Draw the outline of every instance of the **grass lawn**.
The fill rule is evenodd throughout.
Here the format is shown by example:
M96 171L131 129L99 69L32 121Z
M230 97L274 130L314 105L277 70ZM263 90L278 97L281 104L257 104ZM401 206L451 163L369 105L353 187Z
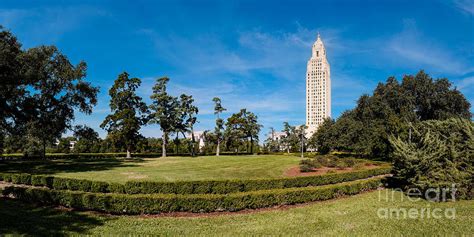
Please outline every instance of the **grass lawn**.
M397 192L393 201L379 201L379 191L374 191L345 198L310 204L299 207L281 210L274 210L252 213L206 217L166 217L150 218L135 216L117 216L99 215L86 212L66 211L57 209L37 207L19 202L4 199L0 201L0 234L54 235L63 234L132 235L146 234L159 235L298 235L370 235L374 236L397 235L417 236L424 235L474 235L474 201L462 201L443 203L432 203L422 200L414 202L410 201L402 194ZM456 215L454 220L445 218L437 219L430 218L406 219L400 218L380 219L377 214L378 208L394 208L446 208L455 207ZM386 191L381 191L384 198Z
M212 156L194 157L175 157L129 160L110 159L92 160L61 160L39 161L12 161L5 163L0 163L0 172L23 172L39 174L50 174L63 177L123 183L130 180L176 181L179 180L198 180L241 179L269 178L284 177L284 172L291 167L297 166L301 159L295 156L277 155L261 155L259 156L222 156L218 157Z

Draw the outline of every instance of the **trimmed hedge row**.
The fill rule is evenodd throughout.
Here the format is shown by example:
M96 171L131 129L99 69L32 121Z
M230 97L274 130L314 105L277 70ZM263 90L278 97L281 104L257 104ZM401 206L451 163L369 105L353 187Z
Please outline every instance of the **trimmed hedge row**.
M97 159L118 158L125 158L127 153L67 153L69 154L61 153L48 153L45 158L49 160L62 159ZM10 160L31 159L42 159L40 156L27 157L22 154L5 154L0 156L0 160ZM162 153L133 153L131 158L157 158L161 157ZM241 153L229 152L225 152L220 155L250 155L250 153ZM190 156L190 154L184 153L182 154L169 154L169 156ZM214 154L199 154L201 156L212 155Z
M187 195L175 194L138 194L134 195L122 194L91 193L75 191L65 191L42 188L8 187L3 190L3 195L13 197L21 200L49 205L59 205L84 210L91 210L119 214L155 214L163 212L175 212L179 211L194 212L235 211L246 209L252 209L268 207L279 205L284 205L332 199L344 195L350 195L359 193L363 191L372 190L380 186L384 178L370 178L372 179L362 180L324 186L282 189L264 190L240 193L225 194L191 194Z
M339 173L316 176L308 176L287 178L267 179L241 180L221 180L199 181L158 182L150 181L129 181L124 184L110 183L99 181L83 180L41 175L20 174L8 173L0 173L0 181L37 186L43 186L57 190L67 190L88 192L107 193L146 194L166 193L173 194L222 194L263 190L326 185L367 178L390 173L391 167L382 167L380 168L344 173Z

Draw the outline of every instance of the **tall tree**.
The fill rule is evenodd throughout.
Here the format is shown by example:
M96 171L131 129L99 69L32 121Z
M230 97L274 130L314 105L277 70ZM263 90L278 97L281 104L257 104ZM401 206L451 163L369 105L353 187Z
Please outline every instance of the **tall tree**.
M20 119L25 116L20 116L26 111L22 110L22 104L26 91L27 82L26 78L22 76L22 70L24 63L22 59L23 52L21 49L21 44L11 32L4 30L2 26L0 26L0 105L0 134L6 135L7 133L11 132L16 125L21 124Z
M222 106L221 101L221 99L217 97L215 97L214 96L213 101L215 104L214 109L214 113L217 117L216 119L216 123L215 132L217 139L216 156L219 156L220 154L220 143L222 142L223 138L222 130L224 129L224 123L223 119L220 118L220 114L227 110Z
M141 80L138 78L130 78L128 72L124 72L118 76L109 92L111 98L110 103L112 114L108 115L100 126L108 131L110 137L114 139L114 141L123 142L127 152L127 158L131 158L131 152L134 150L135 146L141 137L139 131L142 125L146 124L148 111L146 104L143 102L141 97L136 94L136 90L141 84Z
M244 124L244 130L247 136L250 140L250 153L253 153L254 144L254 140L258 142L259 139L258 134L263 126L263 125L258 124L258 117L253 113L245 110L241 110L241 114L242 112L244 119L245 117Z
M75 66L55 46L42 46L29 49L25 51L21 50L21 45L11 33L0 28L0 66L1 70L0 77L0 129L4 133L27 135L28 139L43 148L38 152L45 156L46 146L60 137L66 130L71 128L76 109L87 114L91 112L97 101L98 88L94 87L84 79L86 75L86 63L82 61Z
M190 148L191 152L191 156L194 157L195 155L195 142L196 144L194 133L194 125L197 121L197 117L196 116L199 112L198 108L194 105L193 106L194 99L190 96L183 94L180 97L180 104L181 104L180 108L183 114L185 115L184 126L186 129L191 135Z
M29 49L24 55L27 70L25 75L29 82L28 92L25 100L28 100L27 106L31 106L28 113L28 129L30 135L40 140L43 148L43 156L45 156L46 149L46 145L57 139L68 129L72 127L72 122L75 118L74 109L78 109L82 112L88 114L92 112L92 108L97 102L97 94L99 90L84 80L87 66L85 62L81 62L75 66L72 65L65 55L61 54L57 48L53 46L41 46L41 47Z
M245 144L245 143L243 139L246 138L246 135L243 128L244 124L243 118L242 118L240 113L235 113L228 117L226 122L225 125L225 130L224 135L225 139L226 147L228 151L232 148L237 152L239 152L241 144Z
M165 77L157 79L156 83L153 88L153 94L149 97L152 99L152 103L150 106L151 111L149 123L154 124L159 124L162 132L162 157L166 157L166 149L167 141L169 134L175 130L177 118L180 116L179 106L179 102L177 98L172 96L168 94L167 89L167 83L169 82L169 78Z
M352 110L344 112L336 121L330 129L321 129L316 134L322 139L330 138L332 145L334 149L359 153L375 157L390 159L393 149L389 142L390 134L404 138L409 136L409 125L428 120L442 120L450 118L460 118L471 119L470 104L461 92L452 86L446 78L433 79L422 70L415 75L406 75L400 83L395 77L389 77L385 83L379 83L371 95L362 95L357 102L357 106ZM322 140L317 142L323 144Z

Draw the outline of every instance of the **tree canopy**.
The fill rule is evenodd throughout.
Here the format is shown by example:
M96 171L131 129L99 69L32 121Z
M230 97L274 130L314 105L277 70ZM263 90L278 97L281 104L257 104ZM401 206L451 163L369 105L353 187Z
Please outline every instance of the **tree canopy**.
M421 70L415 76L409 75L404 76L401 83L394 77L389 77L385 83L379 83L375 89L372 95L363 95L358 99L356 108L345 112L334 122L325 122L314 135L313 144L319 149L326 151L331 149L365 154L370 156L389 157L392 149L388 139L390 135L395 135L405 137L409 136L409 125L422 121L431 120L442 120L454 117L471 119L470 104L461 92L452 86L447 78L434 79Z
M34 156L40 151L36 146L42 146L42 153L44 157L46 145L61 137L64 132L72 127L76 109L87 114L91 113L93 107L97 102L98 88L85 81L87 65L82 61L75 65L54 46L43 46L22 50L21 45L11 33L0 28L0 66L2 73L0 73L1 80L0 87L0 133L14 135L27 134L28 144L36 147Z
M134 149L136 144L142 137L139 132L142 125L146 124L147 121L148 111L147 105L143 102L141 97L136 94L136 90L140 85L142 81L138 78L130 78L128 72L124 72L118 76L109 92L111 98L110 102L110 106L112 114L107 115L100 127L108 131L110 138L117 144L123 143L127 151L127 158L130 158L130 152Z

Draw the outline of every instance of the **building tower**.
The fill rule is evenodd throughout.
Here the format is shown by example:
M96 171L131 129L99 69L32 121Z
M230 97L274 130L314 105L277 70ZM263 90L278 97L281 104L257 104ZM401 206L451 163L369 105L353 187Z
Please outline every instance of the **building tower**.
M330 66L326 58L326 53L324 45L318 32L317 40L312 47L312 55L307 64L306 83L306 118L307 134L312 135L317 129L324 119L331 116L331 89Z

